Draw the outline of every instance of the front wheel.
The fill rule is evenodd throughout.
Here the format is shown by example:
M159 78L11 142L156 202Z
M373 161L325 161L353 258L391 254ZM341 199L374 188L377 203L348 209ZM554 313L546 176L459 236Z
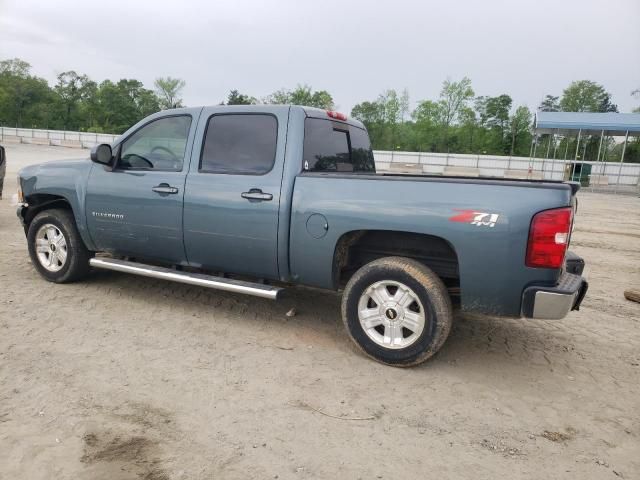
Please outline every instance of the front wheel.
M444 343L451 329L453 315L451 302L446 287L438 276L426 266L414 260L402 257L387 257L373 261L359 269L349 281L343 294L342 305L343 321L351 338L364 353L378 361L393 366L412 366L423 362L435 354Z
M90 269L89 262L91 254L85 246L77 230L73 216L69 210L59 209L44 210L36 215L30 224L27 235L28 247L32 263L41 276L49 281L57 283L65 283L78 280L87 275Z

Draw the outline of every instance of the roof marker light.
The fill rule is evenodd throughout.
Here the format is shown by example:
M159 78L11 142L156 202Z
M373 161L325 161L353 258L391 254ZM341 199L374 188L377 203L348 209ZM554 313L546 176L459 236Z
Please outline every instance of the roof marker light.
M344 114L339 112L328 110L326 112L329 117L333 119L341 120L342 121L346 121L348 116Z

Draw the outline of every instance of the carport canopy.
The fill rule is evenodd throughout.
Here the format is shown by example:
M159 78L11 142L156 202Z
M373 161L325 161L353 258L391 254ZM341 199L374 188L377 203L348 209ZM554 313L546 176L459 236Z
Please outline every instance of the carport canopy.
M640 136L640 113L601 113L579 112L549 112L537 111L535 122L535 133L539 135L544 134L575 135L577 131L584 135L627 136Z

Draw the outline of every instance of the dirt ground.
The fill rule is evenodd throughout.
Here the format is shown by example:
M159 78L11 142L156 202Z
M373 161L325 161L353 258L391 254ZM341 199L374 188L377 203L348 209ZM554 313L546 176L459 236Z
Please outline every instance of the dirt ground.
M640 197L581 193L572 249L585 258L590 290L581 310L560 321L509 320L458 315L450 338L436 358L417 368L399 369L382 366L360 355L348 340L339 317L339 296L300 288L278 302L108 272L97 272L85 283L57 285L44 282L30 265L23 233L7 198L15 191L15 173L21 165L51 158L86 156L86 151L36 146L8 146L9 170L0 211L0 479L302 479L525 478L640 479L640 305L623 299L623 289L640 286ZM290 318L284 314L294 306L298 314Z

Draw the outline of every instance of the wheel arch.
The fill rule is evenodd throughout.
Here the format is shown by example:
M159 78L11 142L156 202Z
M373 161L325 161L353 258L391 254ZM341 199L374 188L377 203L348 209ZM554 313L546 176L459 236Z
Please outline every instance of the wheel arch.
M55 208L66 209L73 212L73 209L68 199L59 195L40 193L30 195L25 199L28 207L23 210L22 213L25 229L27 229L35 216L42 211Z
M21 214L24 228L26 235L28 232L29 226L37 214L43 211L53 209L62 209L70 211L72 214L81 237L85 245L88 249L93 250L91 240L89 239L81 218L78 217L78 212L74 210L72 202L64 196L56 194L46 193L34 193L24 198L28 206L22 210Z
M332 272L334 288L338 288L346 283L358 268L376 259L391 256L399 256L414 259L427 266L443 280L452 293L459 293L459 257L453 245L446 239L436 235L394 230L354 230L345 233L338 238L334 250Z

